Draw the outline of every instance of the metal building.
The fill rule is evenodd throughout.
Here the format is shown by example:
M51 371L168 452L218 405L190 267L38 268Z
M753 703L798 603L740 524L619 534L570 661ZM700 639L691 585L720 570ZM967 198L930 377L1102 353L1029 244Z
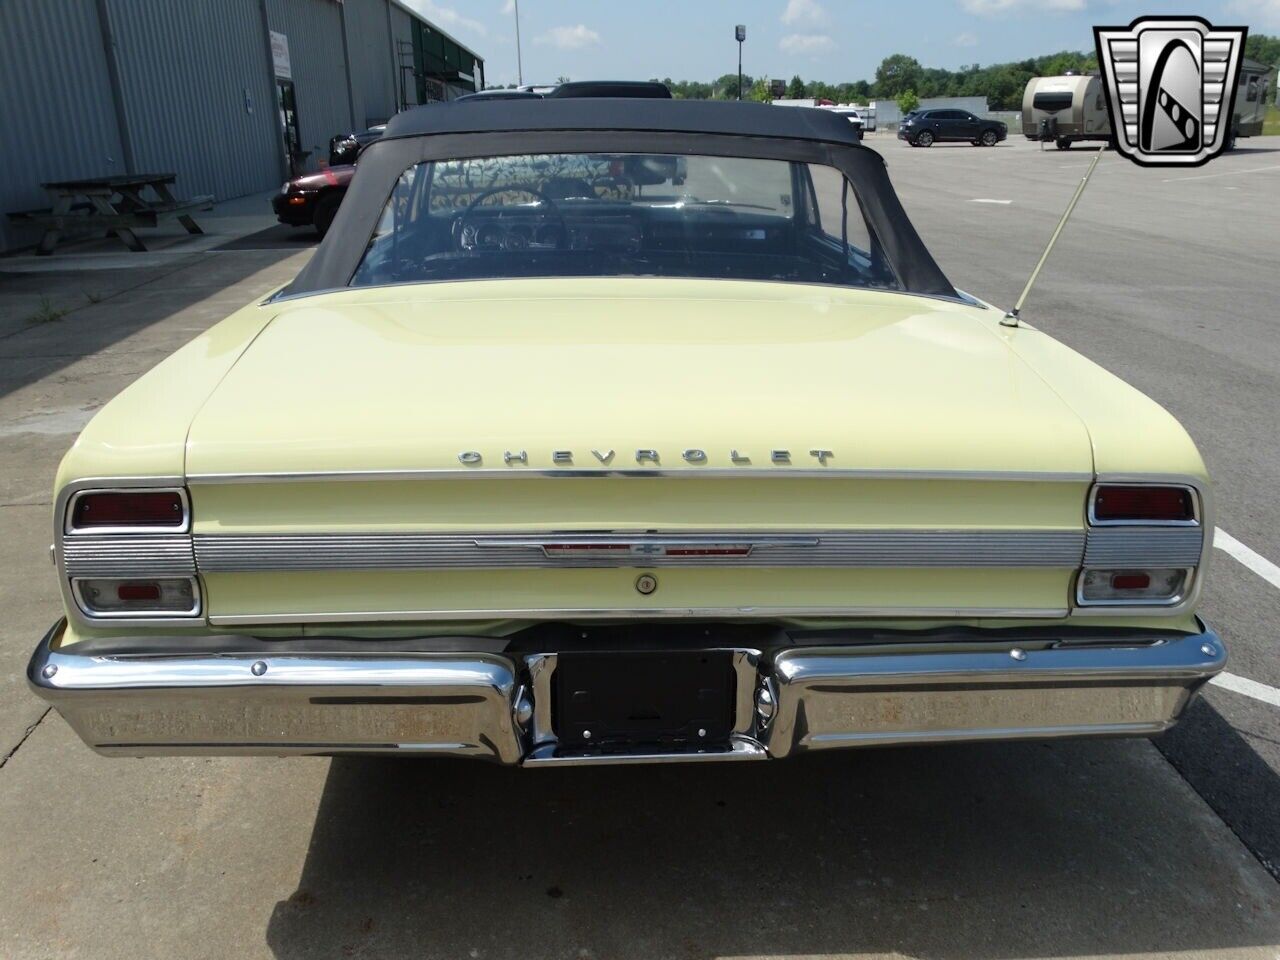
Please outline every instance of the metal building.
M0 186L0 214L49 206L42 182L139 173L174 172L178 196L212 195L220 200L275 188L293 170L314 169L327 161L329 138L381 122L406 106L451 98L483 87L483 59L398 0L28 0L0 1L0 125L21 147L7 151ZM34 243L35 235L0 218L0 251Z

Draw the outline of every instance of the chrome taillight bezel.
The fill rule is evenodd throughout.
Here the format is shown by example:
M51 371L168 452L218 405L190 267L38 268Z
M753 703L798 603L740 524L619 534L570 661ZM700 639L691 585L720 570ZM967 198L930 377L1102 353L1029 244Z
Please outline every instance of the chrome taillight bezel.
M141 535L186 534L191 532L191 516L190 499L184 486L117 486L89 487L75 490L68 498L62 512L63 533L68 536L100 536L137 534ZM122 492L176 494L182 506L182 516L180 524L170 525L145 524L133 525L109 525L86 527L74 527L73 519L78 502L86 496Z
M53 552L65 609L70 618L84 626L113 627L137 626L142 627L174 626L188 627L205 625L205 592L194 562L191 498L182 477L170 476L85 478L68 483L58 491L54 509L54 535ZM77 590L75 580L85 579L84 575L74 577L69 573L65 548L70 542L88 548L97 540L102 540L104 550L135 537L141 542L163 540L186 547L192 556L189 570L176 571L162 566L152 570L134 566L118 575L107 569L98 574L101 579L140 580L191 579L194 606L189 610L130 611L90 611ZM128 525L76 528L71 523L75 502L89 493L152 492L176 493L184 509L181 524L172 526Z
M1159 527L1163 526L1192 527L1201 525L1202 507L1198 487L1187 483L1175 482L1098 480L1090 489L1087 504L1087 518L1089 526L1120 526ZM1096 514L1096 500L1102 488L1111 487L1144 487L1178 489L1187 491L1190 496L1192 511L1192 518L1188 520L1136 519L1099 519Z
M1124 615L1170 617L1185 614L1193 610L1201 592L1213 543L1213 506L1207 485L1200 477L1180 474L1143 474L1099 473L1087 494L1085 511L1086 535L1090 528L1130 528L1136 533L1144 530L1148 535L1162 528L1170 531L1200 528L1201 534L1198 562L1193 566L1155 562L1125 562L1125 568L1158 568L1175 566L1186 571L1186 580L1178 596L1150 602L1130 600L1085 600L1080 592L1083 578L1087 570L1112 569L1110 564L1091 564L1078 569L1071 585L1072 613L1082 616L1120 616ZM1190 492L1193 514L1193 520L1098 520L1093 507L1099 488L1107 486L1147 486L1185 489Z
M1108 608L1112 613L1116 607L1159 611L1163 608L1176 607L1182 604L1195 587L1197 576L1197 568L1166 568L1182 570L1183 576L1179 591L1170 597L1145 600L1130 598L1113 598L1107 599L1087 598L1084 594L1084 586L1085 574L1093 571L1114 573L1119 571L1098 567L1084 567L1078 573L1075 580L1075 601L1078 607L1097 608Z
M117 623L122 620L144 620L149 623L154 623L157 618L190 618L199 616L203 606L200 586L198 577L168 577L147 578L129 577L119 578L121 582L135 582L141 580L184 580L190 583L192 592L192 606L185 611L173 610L142 611L132 610L113 611L94 609L83 595L83 584L92 578L70 578L70 590L80 612L84 617L94 621L107 620Z

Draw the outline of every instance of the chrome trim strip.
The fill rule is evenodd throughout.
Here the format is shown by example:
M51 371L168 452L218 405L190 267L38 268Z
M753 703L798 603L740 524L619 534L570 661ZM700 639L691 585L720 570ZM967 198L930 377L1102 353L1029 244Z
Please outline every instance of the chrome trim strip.
M1204 530L1199 526L1173 525L1162 527L1135 527L1109 526L1090 529L1087 533L1083 564L1087 567L1110 568L1133 567L1192 567L1198 565L1203 549Z
M78 578L184 577L193 576L197 569L192 539L188 534L166 535L135 536L69 537L63 547L64 568L66 576Z
M431 468L402 470L266 472L244 473L193 473L186 478L189 485L263 483L432 480L452 480L468 477L486 479L529 478L580 479L722 479L732 477L746 477L751 479L814 478L886 480L943 480L1017 482L1090 482L1094 475L1088 472L1062 472L847 468L795 468L783 466L726 468L702 468L694 466L672 470L657 468L613 469L535 468L512 466L504 468Z
M728 762L769 759L769 753L757 740L734 733L730 739L728 749L715 751L661 752L626 754L602 754L574 753L558 755L556 744L548 744L535 748L522 761L523 766L542 767L567 767L656 763Z
M1079 567L1086 539L1081 530L906 530L780 533L542 533L517 535L394 534L196 535L195 544L196 565L203 573L287 570L355 570L692 567ZM727 556L671 556L660 553L665 549L709 549L717 547L747 547L748 554ZM570 551L564 556L548 554L548 548L615 547L619 549Z
M513 279L534 280L579 280L596 281L612 279L632 281L640 278L626 277L604 277L587 275L579 277L557 277L545 276L521 278L495 278L456 280L419 280L361 286L329 287L295 293L284 293L285 287L258 303L259 307L300 301L316 297L342 293L362 292L451 283L470 283L501 282ZM808 284L789 281L756 280L748 281L711 277L679 278L699 282L719 282L777 284L789 284L794 287L815 288L831 299L832 291L853 292L867 292L871 288L833 284ZM970 294L957 290L957 297L876 287L873 293L890 294L986 309L987 305ZM757 298L744 297L715 298L715 302L762 302ZM811 303L813 296L804 296L798 292L794 302ZM631 295L619 299L654 299L650 297ZM774 301L769 299L763 302L789 303L792 298ZM565 297L546 296L532 299L566 299ZM696 297L670 298L671 299L701 299ZM460 301L445 299L444 303L455 303ZM570 296L567 299L583 299L579 296Z
M209 615L209 622L216 626L321 623L423 622L503 619L540 620L573 619L623 619L720 618L738 620L770 619L781 620L819 617L868 618L872 617L925 619L948 618L1015 618L1037 619L1064 618L1068 613L1068 608L956 607L800 607L760 606L756 607L611 608L522 608L344 611Z

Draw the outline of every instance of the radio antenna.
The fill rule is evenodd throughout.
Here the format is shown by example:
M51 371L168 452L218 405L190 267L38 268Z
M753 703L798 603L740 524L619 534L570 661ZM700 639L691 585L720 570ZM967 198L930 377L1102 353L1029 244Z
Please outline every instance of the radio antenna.
M1000 321L1003 326L1019 327L1019 316L1032 288L1090 179L1094 170L1102 156L1104 149L1100 148L1084 174L1037 264L1031 274L1014 307L1005 314Z

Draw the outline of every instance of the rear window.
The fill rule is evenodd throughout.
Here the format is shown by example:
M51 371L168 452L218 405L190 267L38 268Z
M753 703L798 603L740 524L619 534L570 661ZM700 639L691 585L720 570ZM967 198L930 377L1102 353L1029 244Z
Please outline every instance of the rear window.
M781 160L709 156L614 153L568 153L481 157L424 162L409 168L398 180L351 283L354 287L392 283L525 277L604 276L694 277L783 281L899 289L895 272L866 220L852 185L835 168Z

